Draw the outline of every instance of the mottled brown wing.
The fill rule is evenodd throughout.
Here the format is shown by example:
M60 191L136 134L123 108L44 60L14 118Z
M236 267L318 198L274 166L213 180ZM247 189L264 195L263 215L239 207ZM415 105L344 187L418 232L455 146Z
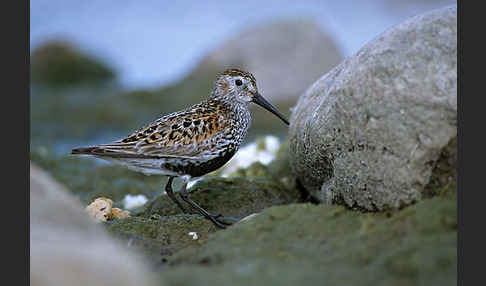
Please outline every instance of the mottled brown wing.
M118 157L135 157L139 158L168 157L180 157L197 158L211 154L218 143L224 136L224 131L228 123L224 115L221 111L221 107L216 104L208 102L196 105L183 111L167 115L140 129L126 137L112 143L95 146L97 148L96 155Z

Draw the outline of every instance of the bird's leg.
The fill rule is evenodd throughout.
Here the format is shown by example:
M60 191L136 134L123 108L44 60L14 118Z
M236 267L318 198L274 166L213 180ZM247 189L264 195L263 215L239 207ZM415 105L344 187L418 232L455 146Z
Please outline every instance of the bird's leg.
M196 203L189 198L187 192L186 188L187 188L188 179L183 177L183 184L180 190L179 194L181 198L195 209L203 216L212 222L217 226L224 229L227 225L231 225L232 224L227 222L217 219L223 215L219 214L215 215L211 214L201 207Z
M172 189L172 182L174 178L173 176L169 176L169 179L165 188L167 194L172 200L172 201L176 203L178 207L182 210L184 214L188 214L189 213L186 209L176 197Z

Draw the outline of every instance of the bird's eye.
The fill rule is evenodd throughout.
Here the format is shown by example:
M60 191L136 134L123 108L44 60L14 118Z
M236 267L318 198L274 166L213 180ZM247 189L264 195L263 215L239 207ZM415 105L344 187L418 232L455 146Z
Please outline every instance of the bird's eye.
M238 86L240 86L244 83L239 79L237 79L236 81L235 79L235 84Z

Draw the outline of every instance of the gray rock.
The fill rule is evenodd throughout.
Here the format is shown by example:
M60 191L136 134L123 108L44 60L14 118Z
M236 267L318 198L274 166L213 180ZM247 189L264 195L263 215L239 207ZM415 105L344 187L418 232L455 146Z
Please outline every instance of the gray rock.
M260 92L268 99L296 98L311 84L323 74L335 66L342 60L342 56L333 39L325 33L316 21L305 19L290 19L277 22L260 25L242 32L230 40L224 43L211 52L202 62L198 70L222 70L227 68L238 67L252 72L257 79Z
M137 255L125 249L106 234L102 228L88 218L80 202L70 195L66 189L37 166L31 163L30 168L30 285L83 285L157 285L152 275L145 266L145 262Z
M290 160L293 171L305 188L320 201L328 203L338 203L366 210L380 210L399 207L420 199L426 193L433 177L434 188L455 178L457 120L457 6L451 6L414 17L388 30L366 45L355 55L347 59L316 82L302 95L292 114L289 134L290 150ZM439 180L436 173L447 174L446 180Z

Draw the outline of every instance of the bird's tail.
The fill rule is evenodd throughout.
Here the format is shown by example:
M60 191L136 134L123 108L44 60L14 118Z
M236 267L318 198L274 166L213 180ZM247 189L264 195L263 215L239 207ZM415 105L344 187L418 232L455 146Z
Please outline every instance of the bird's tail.
M95 151L99 151L99 147L94 147L94 146L92 147L81 147L73 149L72 150L71 154L93 154L98 153Z

